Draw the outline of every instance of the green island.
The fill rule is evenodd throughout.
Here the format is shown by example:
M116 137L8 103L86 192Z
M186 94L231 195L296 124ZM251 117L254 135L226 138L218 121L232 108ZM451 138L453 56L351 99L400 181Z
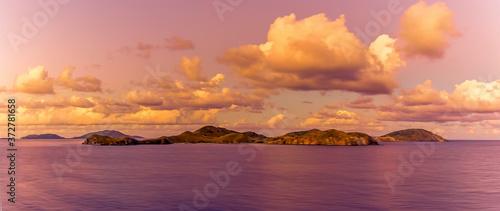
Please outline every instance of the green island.
M392 132L383 136L378 137L379 142L380 141L391 142L399 142L420 141L444 142L445 142L449 141L438 135L426 130L422 129L407 129L405 130L401 130Z
M304 131L291 132L282 136L272 137L267 137L264 135L249 131L245 132L238 132L221 127L205 126L193 132L187 131L175 136L163 136L158 138L139 140L130 136L126 136L118 138L99 134L93 134L89 136L84 140L83 144L98 145L129 145L152 144L169 144L192 143L206 143L229 144L249 143L268 144L305 145L324 145L347 146L355 146L378 145L378 142L385 142L432 141L446 142L447 140L438 135L422 129L411 129L396 131L380 137L373 137L367 134L358 132L345 132L333 129L323 131L315 129Z

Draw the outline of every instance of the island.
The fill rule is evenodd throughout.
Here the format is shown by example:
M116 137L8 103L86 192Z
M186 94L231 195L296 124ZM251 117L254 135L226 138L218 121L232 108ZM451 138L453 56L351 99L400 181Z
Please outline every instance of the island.
M85 139L95 134L99 135L106 136L113 138L130 137L128 138L141 139L145 137L139 136L134 136L125 134L119 131L113 130L102 130L104 131L100 131L88 133L81 136L75 137L72 138L75 139Z
M60 136L56 134L46 133L48 134L33 134L22 137L20 138L23 139L65 139L65 138Z
M225 128L210 126L206 126L199 129L194 132L186 131L179 135L167 137L168 140L172 143L263 143L263 140L267 138L266 136L259 134L250 131L242 133L231 130Z
M323 131L316 129L312 129L312 130L293 132L287 134L283 136L275 137L266 139L264 143L273 144L283 144L306 145L326 145L349 146L377 145L378 145L377 141L373 138L365 133L355 132L348 133L341 131L333 129Z
M381 136L377 138L378 141L387 142L413 142L417 141L419 142L423 141L440 142L447 142L448 140L438 135L424 129L404 129L406 130L401 130L392 132L388 134Z
M186 131L178 135L172 136L163 136L153 139L139 140L133 136L128 136L117 131L108 130L96 132L87 137L83 144L98 145L131 145L154 144L206 143L229 144L251 143L262 144L275 144L298 145L324 145L347 146L355 146L378 145L378 142L400 142L423 141L445 142L449 141L440 136L424 129L408 129L396 131L390 133L376 138L364 133L358 132L348 132L332 129L323 131L318 129L314 129L302 131L291 132L281 136L274 137L270 137L250 131L244 132L239 132L220 127L210 126L205 126L193 132ZM104 134L112 134L110 135L102 135Z
M82 144L103 145L128 145L151 144L164 144L187 143L210 143L229 144L248 143L271 144L311 145L330 145L349 146L378 145L376 139L364 133L355 132L349 133L332 129L324 131L316 129L305 131L292 132L279 137L267 137L261 134L249 131L245 132L238 132L221 127L209 126L205 126L193 132L187 131L175 136L164 136L154 139L143 140L139 141L131 137L112 137L104 135L94 134L88 137Z
M115 138L103 135L95 134L93 134L84 141L83 144L98 145L128 145L149 144L171 144L167 139L167 137L161 137L154 139L140 140L140 141L131 137L126 137L126 136L119 138Z

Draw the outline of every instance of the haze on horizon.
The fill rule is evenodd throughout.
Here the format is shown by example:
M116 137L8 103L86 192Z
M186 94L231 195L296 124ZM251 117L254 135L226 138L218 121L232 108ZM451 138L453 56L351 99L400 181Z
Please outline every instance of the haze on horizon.
M235 1L231 4L223 0L193 2L185 1L121 1L91 2L78 0L54 1L2 1L3 15L0 19L2 39L0 52L2 75L0 79L0 105L6 108L7 98L14 96L17 100L19 137L31 134L53 133L66 137L72 137L99 130L118 130L127 134L155 137L163 135L175 135L186 130L195 130L205 125L219 126L238 131L258 131L263 128L272 128L276 136L287 132L314 128L364 132L373 135L382 135L392 131L410 128L424 128L449 139L485 139L500 140L500 80L499 71L500 30L496 27L500 2L434 1L362 1L355 4L343 1ZM8 109L0 109L0 118L6 119Z

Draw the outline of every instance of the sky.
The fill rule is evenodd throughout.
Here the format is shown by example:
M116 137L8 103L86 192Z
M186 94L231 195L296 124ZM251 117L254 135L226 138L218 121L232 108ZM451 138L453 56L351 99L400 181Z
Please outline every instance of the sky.
M450 139L481 139L500 140L500 52L500 28L495 27L500 19L500 2L388 0L384 1L306 1L290 0L256 1L242 0L178 1L99 1L65 0L14 1L0 0L0 36L0 71L0 105L6 108L8 99L15 98L17 103L17 136L46 133L55 133L65 137L72 137L95 131L109 129L119 130L127 134L151 137L177 134L187 130L193 131L205 125L213 125L240 131L252 130L270 136L282 135L287 132L317 128L322 130L333 129L364 132L376 136L406 128L424 128ZM2 109L0 119L7 119L7 109Z

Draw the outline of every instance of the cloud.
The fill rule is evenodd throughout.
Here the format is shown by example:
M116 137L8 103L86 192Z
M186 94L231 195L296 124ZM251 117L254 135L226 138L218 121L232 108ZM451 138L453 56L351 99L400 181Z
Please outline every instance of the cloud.
M206 77L202 75L202 69L200 64L201 62L201 58L196 56L191 59L187 58L188 57L183 56L181 60L180 66L183 70L183 73L187 79L195 81L206 81L207 79Z
M131 91L125 94L125 99L129 101L130 102L145 106L157 106L162 105L163 101L163 99L157 94L153 92L149 91Z
M280 127L284 126L284 122L282 121L287 117L283 114L279 114L271 118L267 121L267 123L271 128Z
M68 105L75 107L87 108L91 108L92 107L96 105L89 100L85 98L83 98L73 95L73 96L69 98Z
M446 4L442 2L437 2L429 6L423 1L421 1L407 9L401 19L399 41L401 41L402 49L406 57L423 56L430 58L443 58L445 50L449 45L447 38L452 37L459 36L460 32L456 28L453 19L455 14L447 8Z
M139 91L129 92L125 97L126 101L131 103L149 107L153 110L169 110L180 109L199 110L220 109L226 111L238 111L261 112L264 108L264 99L273 93L269 91L268 96L263 96L252 92L255 90L246 90L242 91L222 86L226 75L219 73L208 80L193 80L185 81L174 79L169 76L160 76L153 78L149 78L144 81L138 82L134 82L138 87L149 92ZM197 57L190 59L183 57L181 63L185 68L190 70L189 72L196 72L195 77L204 76L200 65L201 59Z
M365 109L372 109L376 108L375 104L373 102L373 98L369 97L359 97L359 98L351 102L346 104L346 106L350 108Z
M30 105L23 104L18 110L18 114L23 116L19 121L20 124L27 125L102 125L105 127L110 127L114 125L130 124L137 125L195 125L214 124L216 121L216 115L219 109L195 110L180 109L168 110L153 110L148 107L130 107L126 110L126 104L122 102L111 99L92 98L86 102L83 98L73 97L68 100L58 99L50 101L39 101L33 102L29 101Z
M295 14L277 18L270 28L268 34L268 41L260 45L248 45L226 50L222 56L218 57L218 61L227 65L240 76L250 81L253 88L264 88L268 89L283 88L294 90L339 90L355 92L366 94L385 94L392 93L399 85L395 80L396 69L405 63L399 59L399 54L394 47L395 40L386 35L381 35L369 46L364 46L359 39L346 28L343 14L334 21L330 21L323 13L300 20L296 20Z
M102 113L94 112L92 108L69 107L63 108L56 108L53 107L45 109L31 109L19 108L19 115L25 116L24 118L20 118L19 123L25 125L103 125L110 128L112 125L123 124L159 125L173 125L192 124L196 125L211 124L215 123L217 110L201 110L197 111L177 110L153 110L146 108L133 113L106 115Z
M45 109L34 109L18 108L19 115L21 115L25 118L19 118L19 124L27 125L31 125L35 124L40 125L76 125L97 124L105 117L103 114L95 113L91 112L92 108L69 107L61 108L50 107Z
M74 95L68 98L67 98L59 96L52 99L34 99L30 97L25 100L21 100L18 106L27 109L36 109L59 108L73 107L86 108L91 108L95 106L95 104L89 100L90 99L79 97Z
M62 72L61 74L57 80L57 84L58 84L64 87L72 89L73 91L92 92L101 92L102 90L101 85L101 81L98 79L92 76L88 76L76 78L77 79L72 79L72 75L75 68L71 66L67 66Z
M455 85L455 90L451 93L444 91L438 91L433 88L430 79L423 84L408 90L402 90L401 93L393 98L394 103L378 107L377 111L380 120L389 121L403 121L426 122L446 122L450 121L473 122L496 119L500 118L500 84L500 80L494 81L489 83L472 80L467 80L460 84Z
M34 68L29 68L28 73L20 74L22 75L17 75L15 80L13 89L17 92L20 92L32 94L54 94L53 82L52 78L48 77L48 73L45 71L45 67L41 66L38 66Z
M134 46L125 46L117 50L122 53L130 55L131 53L135 53L135 56L143 58L148 59L152 56L153 52L163 49L174 51L181 50L191 50L195 48L195 46L190 40L186 40L176 36L169 38L165 38L164 40L167 44L163 46L162 44L152 44L144 42L139 42ZM110 57L110 55L107 56Z
M258 111L263 110L264 101L262 97L251 93L246 93L222 86L225 76L222 74L218 74L207 81L193 81L185 82L178 80L174 80L167 76L154 79L150 79L140 85L146 88L150 92L158 96L151 97L147 101L154 101L154 103L149 105L139 100L133 100L136 95L144 95L145 93L133 92L128 94L126 98L127 101L138 104L142 102L142 105L151 107L154 110L168 110L184 108L194 110L203 109L201 110L214 109L248 109L254 111ZM162 100L161 105L158 101L158 98ZM157 103L159 105L152 105Z
M331 104L324 105L324 108L333 109L338 109L342 107L346 104L346 101L341 101L343 102L339 102Z
M250 126L248 125L253 126L253 124L250 124L247 118L243 118L237 121L232 124L233 127Z
M134 113L139 111L142 109L141 106L135 103L131 103L125 100L109 98L105 99L98 97L90 97L89 100L96 105L94 107L91 112L99 113L103 114L107 116L115 114L121 114L119 115Z
M174 36L170 38L165 38L165 40L167 43L166 48L170 50L191 50L195 48L195 45L190 40L186 40L176 36Z
M146 59L150 58L152 50L154 50L157 48L152 45L147 43L139 42L136 47L136 48L138 51L136 55L136 56L141 57Z
M308 118L304 121L300 123L300 126L304 128L332 129L351 131L359 131L363 132L370 131L380 131L384 130L386 126L383 122L363 116L359 115L358 113L352 112L346 110L338 109L333 110L325 106L320 112L314 113Z
M401 90L401 93L395 98L402 103L407 106L413 106L433 104L441 104L441 105L446 103L444 99L447 94L444 90L440 92L432 88L432 84L431 80L424 81L424 84L418 85L416 87L409 90Z

